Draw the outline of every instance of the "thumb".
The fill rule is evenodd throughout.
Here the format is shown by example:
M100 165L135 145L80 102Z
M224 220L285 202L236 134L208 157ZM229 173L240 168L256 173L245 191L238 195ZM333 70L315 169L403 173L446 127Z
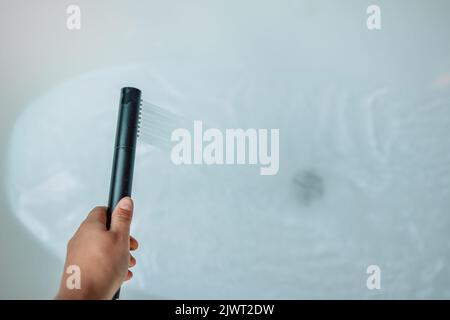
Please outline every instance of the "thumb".
M128 236L130 232L130 227L132 219L133 211L133 200L129 197L123 197L119 202L114 210L112 214L110 230L114 232L120 233Z

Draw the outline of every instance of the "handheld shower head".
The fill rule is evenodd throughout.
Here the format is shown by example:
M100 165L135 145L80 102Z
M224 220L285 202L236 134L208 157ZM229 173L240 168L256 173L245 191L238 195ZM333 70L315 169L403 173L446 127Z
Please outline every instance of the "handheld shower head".
M141 98L141 90L131 87L124 87L121 91L116 133L108 203L106 228L110 229L112 213L119 201L124 197L131 196L135 158L138 137L142 137L143 141L148 144L163 149L167 149L170 145L171 132L176 128L182 125L183 121L183 117L150 103L143 102ZM115 295L113 299L119 299L120 289Z
M118 117L116 133L114 153L111 178L107 214L107 220L106 225L108 229L110 228L112 212L119 201L124 197L131 196L136 147L137 143L137 138L140 121L141 97L141 91L135 88L127 87L122 89L121 94ZM113 299L119 299L120 289L119 288Z
M141 95L141 91L135 88L127 87L122 89L120 101L117 125L114 152L108 205L107 224L107 228L110 228L112 210L123 197L131 196L135 155L140 118Z

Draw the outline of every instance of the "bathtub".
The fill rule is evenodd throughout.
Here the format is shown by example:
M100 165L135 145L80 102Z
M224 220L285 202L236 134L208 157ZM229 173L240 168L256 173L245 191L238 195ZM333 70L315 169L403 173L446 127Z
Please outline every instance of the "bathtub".
M16 89L1 93L7 98L2 143L4 147L2 203L9 208L1 225L4 238L0 252L7 268L19 264L0 297L51 298L61 274L67 241L92 207L107 202L118 101L121 86L140 87L145 100L216 128L277 128L280 133L280 163L277 175L261 176L255 166L176 166L171 160L169 151L141 142L137 151L133 197L136 204L132 233L140 242L134 279L123 286L122 298L233 299L450 298L449 240L450 148L450 76L449 43L444 40L450 23L443 13L449 6L443 1L379 2L382 12L382 30L371 31L365 26L367 2L351 1L341 4L330 1L284 1L268 1L172 3L111 2L109 14L100 13L106 2L79 2L88 19L78 34L64 30L54 31L63 44L47 39L50 47L43 51L40 66L19 66L20 58L31 63L32 53L21 53L15 66L21 70ZM381 269L381 289L372 291L367 287L368 267L374 265ZM54 27L50 22L34 31L23 27L17 30L28 37ZM113 21L121 13L127 18L119 29ZM25 83L29 92L21 96L20 83ZM95 25L94 15L103 23ZM54 60L51 52L61 52Z

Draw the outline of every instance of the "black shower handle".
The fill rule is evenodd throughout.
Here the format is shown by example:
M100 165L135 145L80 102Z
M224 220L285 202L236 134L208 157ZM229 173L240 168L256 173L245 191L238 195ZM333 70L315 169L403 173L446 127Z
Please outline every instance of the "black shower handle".
M107 219L106 226L108 230L110 229L112 213L117 204L122 198L131 196L136 147L140 118L141 96L141 90L130 87L126 87L121 89L121 94L118 117L116 132L114 152L110 185L107 213ZM114 296L113 300L118 299L120 294L120 288Z

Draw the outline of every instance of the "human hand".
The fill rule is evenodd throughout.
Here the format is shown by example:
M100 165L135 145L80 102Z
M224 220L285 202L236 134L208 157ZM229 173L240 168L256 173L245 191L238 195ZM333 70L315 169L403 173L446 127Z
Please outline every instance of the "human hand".
M67 245L67 253L64 272L56 299L111 299L124 281L131 279L133 273L127 269L135 266L136 260L129 252L137 249L138 243L130 234L130 228L133 212L133 202L130 197L125 197L118 204L112 214L110 231L106 227L106 207L97 207L92 210ZM69 266L79 266L81 287L72 289L67 285L68 278L72 275L65 273Z

